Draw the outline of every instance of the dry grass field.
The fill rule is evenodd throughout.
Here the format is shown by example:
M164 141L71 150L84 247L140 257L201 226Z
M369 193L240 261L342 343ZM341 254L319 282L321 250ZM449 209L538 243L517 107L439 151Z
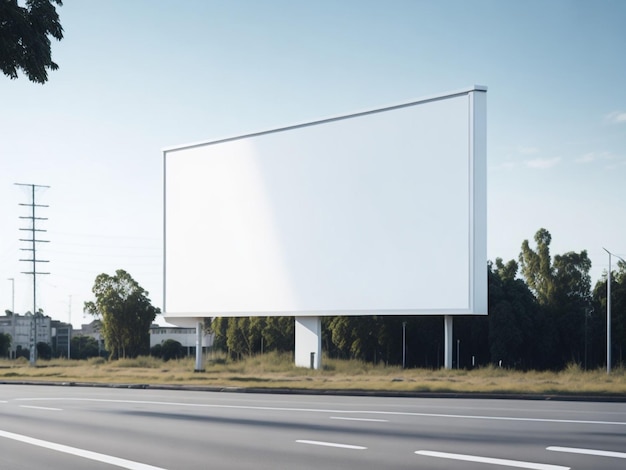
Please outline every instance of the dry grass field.
M472 370L456 370L404 369L353 361L324 359L321 371L294 367L292 355L271 353L237 361L228 360L224 355L208 355L204 372L194 372L194 358L166 361L149 357L112 361L96 358L84 361L64 360L39 361L34 368L26 360L0 361L0 383L26 382L77 383L120 385L156 385L206 387L225 389L237 388L350 391L372 391L398 393L458 393L513 394L626 397L626 372L624 368L615 368L609 376L604 369L584 371L577 366L571 366L560 372L522 372L492 367L479 368Z

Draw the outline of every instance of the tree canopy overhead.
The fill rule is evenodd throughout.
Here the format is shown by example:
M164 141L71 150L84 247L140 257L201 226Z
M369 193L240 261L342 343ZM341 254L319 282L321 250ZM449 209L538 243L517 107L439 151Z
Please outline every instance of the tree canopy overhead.
M160 310L152 305L147 293L126 271L119 269L113 276L103 273L96 277L92 291L96 298L95 302L85 302L85 311L93 315L101 318L101 332L105 340L106 348L110 353L112 358L131 357L149 353L149 329L151 324Z
M18 70L22 70L32 82L44 84L48 79L48 70L57 70L58 66L51 58L51 36L58 40L63 39L63 31L55 5L62 6L62 0L26 0L24 7L20 6L17 0L0 0L0 70L12 79L18 78Z

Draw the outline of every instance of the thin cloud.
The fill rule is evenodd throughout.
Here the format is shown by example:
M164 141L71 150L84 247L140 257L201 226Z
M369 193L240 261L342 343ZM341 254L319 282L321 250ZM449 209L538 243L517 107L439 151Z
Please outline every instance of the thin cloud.
M539 149L536 147L532 147L518 146L517 148L517 152L522 155L531 155L539 153Z
M626 165L626 158L623 156L617 155L610 152L592 152L585 154L575 160L578 164L600 164L607 170L620 169Z
M535 169L549 169L554 167L560 163L562 157L555 157L551 158L537 158L525 161L524 163L528 168Z
M615 111L605 116L605 120L610 123L617 124L619 124L626 123L626 112L620 111Z
M590 152L580 157L576 158L575 162L583 164L591 163L599 161L605 161L614 159L614 156L607 152Z
M506 160L497 164L493 165L492 169L497 170L511 170L517 168L519 164L516 162L509 159Z
M621 158L623 159L617 159L613 161L609 164L606 167L607 170L613 170L620 169L624 167L626 167L626 158Z

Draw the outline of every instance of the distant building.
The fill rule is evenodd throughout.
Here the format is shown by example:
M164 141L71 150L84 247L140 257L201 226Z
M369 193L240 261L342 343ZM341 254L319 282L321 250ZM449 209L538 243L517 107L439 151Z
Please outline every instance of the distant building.
M11 335L11 343L9 353L9 357L13 359L19 356L21 351L31 351L31 344L35 332L34 325L36 325L36 342L51 345L51 318L40 313L36 315L29 314L23 315L15 314L7 315L0 317L0 332Z
M100 320L94 320L88 324L82 324L81 329L73 331L73 336L88 336L94 338L97 342L99 346L99 350L104 351L105 349L105 342L103 337L100 332L101 322Z
M187 349L187 354L191 355L195 354L196 342L196 328L189 328L169 326L161 326L154 324L150 328L150 347L160 344L169 339L177 341L184 347ZM205 334L203 337L203 349L210 348L213 344L214 334Z
M70 354L70 348L72 333L72 325L70 324L55 320L51 320L51 331L53 356L58 357L63 357L68 358Z

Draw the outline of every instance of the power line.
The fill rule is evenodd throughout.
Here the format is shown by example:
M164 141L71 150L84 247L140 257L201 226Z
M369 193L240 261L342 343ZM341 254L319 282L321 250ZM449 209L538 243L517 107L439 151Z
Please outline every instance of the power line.
M31 184L15 183L16 185L30 188L32 198L30 204L19 203L20 206L30 207L30 215L26 216L20 216L19 219L26 219L31 221L31 227L27 228L21 228L18 230L30 232L31 238L20 238L19 241L27 243L28 248L20 248L20 250L32 252L32 259L20 259L19 262L25 262L32 263L32 271L26 271L21 273L33 276L33 315L31 325L31 340L30 363L35 366L37 355L37 298L36 294L37 290L37 275L51 274L48 272L39 272L37 269L37 263L46 263L50 261L37 258L37 243L47 243L50 241L36 238L38 233L46 233L45 229L36 228L38 221L44 221L48 218L38 217L36 211L39 208L46 208L49 206L36 203L36 188L49 188L49 186Z

